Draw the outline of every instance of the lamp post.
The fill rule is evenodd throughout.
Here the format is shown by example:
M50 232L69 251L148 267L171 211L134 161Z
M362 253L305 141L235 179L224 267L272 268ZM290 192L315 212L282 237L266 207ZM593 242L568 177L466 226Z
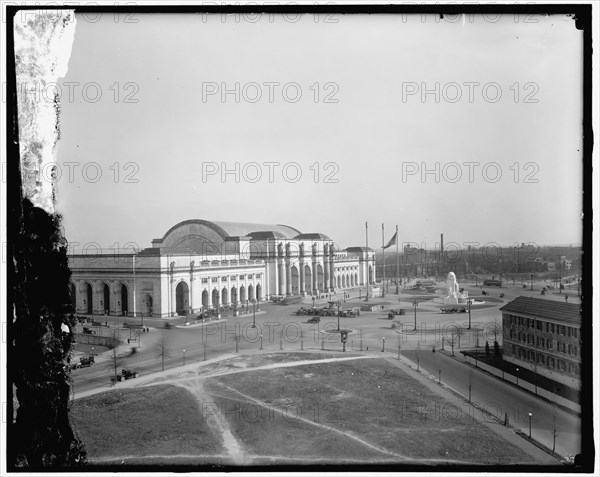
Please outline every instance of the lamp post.
M531 439L532 436L531 429L532 413L530 412L528 413L529 421L529 438Z
M93 348L92 346L91 351L92 356L94 356L94 346Z
M530 274L531 282L531 289L529 290L533 291L533 274Z
M261 333L260 338L260 348L258 349L263 350L263 336Z
M340 328L340 300L338 300L337 303L337 312L338 324L337 329L339 332Z
M253 307L253 321L252 328L256 328L255 317L255 310L256 300L254 299L252 299Z
M519 380L518 375L519 369L517 366L516 371L516 383L517 387L519 385L518 382L518 378Z
M417 331L417 310L418 300L416 299L415 298L413 302L414 310L414 330L412 331Z
M183 351L183 364L185 367L185 354L186 350L185 349L181 350Z
M315 297L314 295L312 296L313 308L315 307Z
M470 331L471 327L471 299L468 299L467 301L468 309L468 313L469 323L468 328Z

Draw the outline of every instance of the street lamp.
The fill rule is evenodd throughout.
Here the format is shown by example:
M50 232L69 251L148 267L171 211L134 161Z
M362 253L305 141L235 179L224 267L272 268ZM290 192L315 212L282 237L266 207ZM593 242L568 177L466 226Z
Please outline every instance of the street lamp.
M260 348L258 349L263 350L263 336L261 333L260 338Z
M252 299L253 307L253 321L252 328L256 328L255 317L255 308L256 300L254 299Z
M532 436L531 432L531 428L532 414L531 412L530 412L528 413L529 421L529 436L530 440Z
M338 300L337 303L337 312L338 324L337 329L339 332L340 328L340 300Z
M181 350L183 351L183 364L185 367L185 354L186 350L185 349Z
M314 295L312 296L313 308L315 307L315 297Z
M414 310L414 330L412 331L417 331L417 310L418 300L416 299L415 298L413 302Z
M94 354L94 347L92 347L91 349L92 353L91 351L92 357Z
M531 280L531 291L533 291L533 274L530 274Z
M518 375L519 369L517 366L516 371L516 384L518 387L518 378L519 380Z
M468 307L469 323L468 328L470 331L471 327L471 299L469 299L467 301Z

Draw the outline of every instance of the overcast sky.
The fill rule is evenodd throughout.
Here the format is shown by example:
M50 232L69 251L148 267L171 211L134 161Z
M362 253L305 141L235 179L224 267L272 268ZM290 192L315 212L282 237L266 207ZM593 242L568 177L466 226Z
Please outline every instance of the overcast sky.
M432 248L442 232L446 242L577 244L581 242L582 140L582 35L569 17L514 18L450 17L436 22L433 16L336 15L330 18L268 16L243 18L195 15L136 15L130 18L104 13L101 18L79 16L66 82L71 82L72 96L62 83L61 138L57 156L63 174L58 182L58 209L63 215L67 239L80 244L95 242L104 248L133 241L144 248L180 220L197 219L287 224L306 232L324 232L343 247L365 244L364 222L369 221L369 246L381 247L381 223L385 223L387 241L398 224L400 241L423 243ZM65 163L77 162L71 182ZM223 165L240 173L221 176ZM233 91L222 98L223 86ZM99 167L103 176L93 182ZM423 167L432 172L422 177ZM422 97L423 86L431 92Z

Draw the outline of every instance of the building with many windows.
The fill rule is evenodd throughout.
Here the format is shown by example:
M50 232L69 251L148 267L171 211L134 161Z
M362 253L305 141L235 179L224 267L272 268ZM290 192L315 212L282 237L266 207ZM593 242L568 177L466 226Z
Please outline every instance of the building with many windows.
M580 388L581 356L581 316L580 305L529 297L519 297L501 308L503 328L503 359L511 362L576 389Z
M303 233L291 226L225 222L211 222L197 219L180 222L167 231L163 237L152 241L152 247L131 254L86 254L69 256L69 265L72 272L71 295L75 310L80 314L152 316L163 317L195 313L224 306L241 305L274 297L302 296L334 293L339 289L346 289L374 284L375 278L375 251L362 247L352 247L341 250L328 236L320 233Z

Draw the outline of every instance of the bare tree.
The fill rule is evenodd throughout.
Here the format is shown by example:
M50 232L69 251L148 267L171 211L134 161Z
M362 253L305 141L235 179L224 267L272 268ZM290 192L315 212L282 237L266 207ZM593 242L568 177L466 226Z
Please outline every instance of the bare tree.
M498 335L501 335L503 330L502 323L497 320L494 320L494 322L490 322L486 324L486 328L488 333L492 333L494 336L494 341L498 341L497 340Z
M453 338L456 337L458 343L458 347L460 350L461 344L461 339L462 337L465 333L465 328L461 325L458 324L454 326L453 331Z
M164 331L162 331L161 338L157 345L158 347L158 355L161 359L162 371L164 371L164 367L165 359L171 357L171 353L168 347L168 340Z
M112 355L110 361L108 362L107 367L113 369L114 373L114 382L116 383L118 379L118 368L123 366L124 360L121 356L118 355L117 351L117 347L115 346L112 350Z

